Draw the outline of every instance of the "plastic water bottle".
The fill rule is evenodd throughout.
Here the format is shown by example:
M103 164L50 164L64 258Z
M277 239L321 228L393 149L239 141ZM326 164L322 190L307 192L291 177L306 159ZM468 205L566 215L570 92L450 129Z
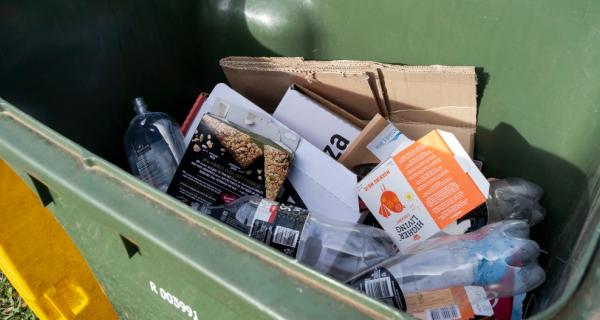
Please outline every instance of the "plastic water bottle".
M223 206L204 206L199 209L202 213L209 215L270 246L297 260L301 263L340 280L345 279L361 270L377 264L394 255L398 251L391 239L383 230L359 224L335 221L310 212L304 209L279 203L256 196L245 196Z
M525 220L532 226L538 223L545 217L546 211L540 204L539 201L543 195L543 190L539 185L521 178L511 177L512 178L500 179L490 181L490 195L487 201L488 223L509 219L514 219Z
M133 104L136 115L131 121L125 136L124 143L125 151L133 174L142 180L164 192L166 191L182 157L185 150L183 138L178 125L171 117L164 113L148 111L146 104L140 96L133 100Z
M428 240L410 247L406 254L400 254L352 277L347 284L372 297L404 310L403 294L413 293L462 286L482 286L486 291L489 298L511 296L526 292L540 285L545 279L545 273L536 261L540 250L536 242L529 240L529 226L524 220L508 220L485 226L477 231L462 235L440 237Z

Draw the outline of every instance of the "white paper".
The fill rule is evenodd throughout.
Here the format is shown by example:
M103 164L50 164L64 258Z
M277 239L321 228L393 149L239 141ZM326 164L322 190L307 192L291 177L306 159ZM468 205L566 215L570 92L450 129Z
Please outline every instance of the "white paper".
M303 138L319 149L323 151L335 159L338 159L352 141L360 134L360 130L350 123L339 116L331 112L309 97L298 91L290 87L284 96L272 116L297 133Z
M301 139L295 153L288 179L294 187L309 211L319 213L324 216L341 221L356 222L360 219L358 204L358 197L355 188L357 181L356 175L304 139ZM186 146L190 142L194 131L203 115L208 112L217 113L217 110L211 110L218 98L262 115L271 117L268 113L223 83L219 83L213 90L198 112L185 138ZM278 121L274 121L286 127Z

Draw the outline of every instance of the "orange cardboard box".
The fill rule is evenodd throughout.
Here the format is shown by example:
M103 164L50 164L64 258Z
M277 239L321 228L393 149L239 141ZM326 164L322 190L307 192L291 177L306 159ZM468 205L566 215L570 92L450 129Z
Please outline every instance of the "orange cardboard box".
M454 135L440 130L434 130L409 146L393 153L391 157L372 170L357 186L359 196L392 238L401 251L415 243L429 238L469 212L484 203L489 191L489 183L475 165Z

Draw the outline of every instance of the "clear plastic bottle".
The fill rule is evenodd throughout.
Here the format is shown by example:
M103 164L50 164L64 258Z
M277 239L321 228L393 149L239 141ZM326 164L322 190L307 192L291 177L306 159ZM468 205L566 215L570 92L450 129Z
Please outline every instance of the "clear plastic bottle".
M363 225L336 221L311 213L304 209L282 204L255 196L245 196L223 206L205 206L200 208L201 212L211 216L272 247L296 259L301 263L340 280L345 279L361 270L377 264L386 259L393 256L397 251L391 239L383 230Z
M171 117L164 113L148 111L146 104L140 96L133 100L133 104L136 115L132 120L125 135L124 142L125 151L133 174L149 184L164 192L166 191L182 157L185 150L183 138L178 125Z
M545 216L546 212L545 208L540 205L539 201L543 195L543 190L539 185L521 178L513 177L504 179L498 179L490 181L490 195L487 200L488 223L509 219L514 219L525 220L532 226L540 222Z
M403 304L403 294L427 291L462 286L482 286L490 298L510 296L526 292L540 285L545 279L545 273L537 262L540 249L536 242L529 240L529 225L523 220L507 220L485 226L477 231L463 235L449 236L431 239L409 247L407 253L398 255L352 277L347 283L370 296L402 309Z

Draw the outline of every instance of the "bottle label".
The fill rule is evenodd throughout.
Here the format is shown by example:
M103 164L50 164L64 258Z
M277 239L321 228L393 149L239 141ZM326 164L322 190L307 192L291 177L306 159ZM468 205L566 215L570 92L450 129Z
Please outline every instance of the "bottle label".
M392 306L406 312L406 303L400 287L397 281L391 273L386 268L378 267L371 271L367 272L360 276L349 281L348 284L355 289L362 292L370 297Z
M278 250L291 257L296 257L299 240L308 216L308 210L279 203L265 199L263 199L258 206L249 234L252 237Z
M205 213L214 218L235 229L243 233L248 233L248 229L245 224L237 220L235 212L231 212L226 210L222 208L216 208Z

